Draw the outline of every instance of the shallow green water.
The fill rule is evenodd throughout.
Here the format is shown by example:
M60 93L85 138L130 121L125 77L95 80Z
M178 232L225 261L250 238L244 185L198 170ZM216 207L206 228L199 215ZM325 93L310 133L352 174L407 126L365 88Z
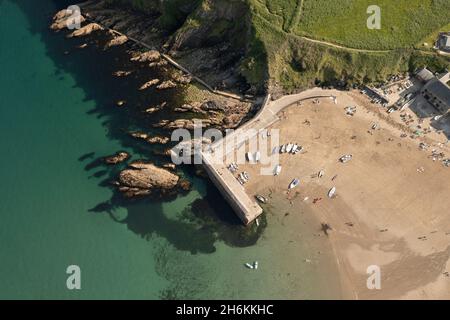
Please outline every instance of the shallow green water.
M301 262L325 244L299 240L298 234L308 230L293 230L275 213L267 216L267 227L260 235L248 236L250 231L240 226L215 189L208 182L193 177L189 169L183 172L193 183L193 191L170 201L126 202L116 198L104 182L118 173L113 169L99 166L95 159L123 149L132 153L134 158L152 158L152 150L138 145L123 134L122 127L138 126L131 113L119 111L112 104L124 95L121 86L130 85L129 81L118 82L111 77L117 52L99 54L97 49L73 50L75 43L47 31L50 18L57 9L56 1L37 0L0 0L0 92L0 148L1 152L0 165L0 298L77 298L149 299L166 298L330 298L334 295L318 289L329 285L322 280L322 271ZM82 290L69 291L66 287L66 267L73 264L80 266ZM260 270L253 272L243 268L243 262L260 260ZM134 97L137 102L148 97Z

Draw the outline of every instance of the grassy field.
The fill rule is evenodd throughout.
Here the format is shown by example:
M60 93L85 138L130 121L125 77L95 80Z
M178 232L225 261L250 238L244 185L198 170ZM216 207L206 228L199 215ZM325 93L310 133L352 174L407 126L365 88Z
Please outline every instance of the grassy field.
M254 4L256 14L270 22L273 26L288 32L292 32L296 34L330 42L353 48L377 50L402 48L411 47L438 29L450 23L450 1L446 0L376 0L333 0L250 0ZM381 30L371 30L367 28L367 20L369 16L366 12L368 7L374 3L381 8Z
M246 54L240 65L240 72L250 84L261 89L267 86L287 92L294 91L320 83L330 84L340 79L348 83L370 83L382 81L392 74L410 71L426 66L435 71L442 71L446 68L450 68L450 58L436 55L431 48L439 31L450 31L450 0L354 0L192 0L107 0L122 3L131 3L136 8L161 12L160 22L172 33L180 35L180 31L187 34L205 25L211 26L208 36L230 42L235 48L246 48ZM381 7L381 30L371 30L367 28L367 7L373 3ZM229 19L230 12L239 12L240 18ZM310 40L328 42L319 43ZM430 46L423 46L426 41ZM220 1L227 1L226 5Z
M311 86L318 81L331 83L335 80L344 80L351 83L370 82L380 82L390 75L414 70L421 67L427 66L436 71L440 71L450 66L449 60L431 53L422 52L415 49L422 41L433 37L450 23L450 0L378 0L377 5L381 6L381 30L371 30L367 28L367 7L374 2L369 0L250 0L256 37L263 45L267 54L266 60L271 87L277 86L288 92ZM349 50L304 40L302 36L350 48Z

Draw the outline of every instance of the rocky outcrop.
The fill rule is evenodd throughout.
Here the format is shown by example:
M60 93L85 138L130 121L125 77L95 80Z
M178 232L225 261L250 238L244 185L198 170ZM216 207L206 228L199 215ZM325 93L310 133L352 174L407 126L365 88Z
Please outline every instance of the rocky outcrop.
M50 27L53 30L58 31L67 28L69 20L68 19L72 16L71 12L65 9L64 9L60 11L53 17L53 21ZM80 16L80 23L83 23L86 19L82 16Z
M131 136L138 139L143 140L148 143L153 144L167 144L169 141L170 143L170 138L167 137L157 136L152 137L146 133L140 132L134 132L129 134L131 135Z
M163 120L159 123L157 125L171 130L176 129L181 129L181 128L185 129L192 130L199 127L208 127L212 124L212 120L210 119L178 119L173 121Z
M128 41L128 37L121 35L122 36L117 36L112 39L106 43L105 48L106 49L117 46L122 45Z
M130 164L128 168L122 171L119 176L118 187L119 191L123 193L125 197L129 198L149 195L157 191L163 194L167 193L176 189L180 180L178 176L165 169L158 167L151 163L146 163L142 161L137 161Z
M145 110L145 113L150 114L154 113L160 110L166 106L167 106L167 102L164 102L160 104L159 105L150 107Z
M153 86L158 84L161 81L158 79L153 79L143 84L139 89L140 91L145 90Z
M130 157L130 155L128 153L124 152L118 152L117 154L110 156L104 158L104 162L107 164L111 165L115 165L123 162L129 159Z
M173 163L166 163L168 164L164 164L162 167L169 170L173 170L172 171L176 169L176 165Z
M171 80L166 80L168 81L165 81L159 85L157 87L158 90L162 90L169 89L177 87L177 84Z
M89 35L95 31L102 30L104 29L98 24L96 23L90 23L74 31L67 36L67 37L71 38L72 37L80 37Z
M135 52L130 60L132 61L143 62L154 62L160 60L161 56L159 52L155 50L151 50L142 53L138 52Z

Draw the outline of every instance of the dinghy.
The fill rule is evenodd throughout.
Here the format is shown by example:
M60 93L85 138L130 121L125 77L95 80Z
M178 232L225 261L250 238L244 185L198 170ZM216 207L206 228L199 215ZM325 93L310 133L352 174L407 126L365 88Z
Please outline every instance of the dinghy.
M328 197L331 198L333 198L336 194L336 187L333 187L328 193Z
M245 266L250 269L254 269L254 265L253 265L249 263L245 263Z
M286 147L288 146L284 145L281 147L281 151L279 152L284 153L286 152Z
M295 154L299 147L296 143L292 148L291 153L294 154Z
M295 179L290 183L289 188L290 189L292 189L298 186L300 182L299 179Z
M259 162L261 159L261 154L259 151L255 153L255 157L254 158L256 162Z
M267 203L268 199L267 201L267 198L261 195L257 195L255 196L258 201L264 204Z
M277 165L275 168L274 173L275 176L277 176L281 173L282 167L281 165Z
M246 155L247 159L250 163L254 163L254 158L252 153L251 152L247 152Z
M319 170L318 177L318 178L322 178L324 176L324 172L322 169L320 172Z
M258 261L255 261L253 266L254 266L255 271L257 268L258 270Z
M286 152L289 153L291 152L294 145L291 143L289 143L286 147Z
M339 160L341 161L339 162L345 163L351 160L352 159L352 155L349 154L347 155L342 156Z

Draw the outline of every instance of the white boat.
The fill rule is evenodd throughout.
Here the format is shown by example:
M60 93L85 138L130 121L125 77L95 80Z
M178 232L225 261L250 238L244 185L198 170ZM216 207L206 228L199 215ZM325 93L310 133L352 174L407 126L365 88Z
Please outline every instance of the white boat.
M264 204L267 203L268 199L267 201L267 198L261 195L257 195L255 196L258 201Z
M253 265L255 270L258 269L258 261L255 261Z
M352 159L352 155L346 155L342 156L339 160L343 163L345 163L351 160Z
M261 154L258 150L255 154L254 158L256 162L259 162L261 159Z
M291 143L289 143L286 147L286 152L289 153L291 152L294 145Z
M259 225L259 220L257 217L256 222L256 226L259 227L260 223Z
M324 172L322 169L320 172L319 170L318 177L321 178L324 176Z
M292 153L295 154L296 154L302 151L303 151L303 147L302 146L298 146L298 148Z
M254 265L253 265L249 263L245 263L245 266L250 269L254 269Z
M275 168L274 173L275 176L277 176L281 173L282 167L281 165L277 165Z
M283 153L287 152L286 151L286 147L288 146L285 145L284 144L281 148L280 152Z
M336 194L336 187L334 187L330 189L328 193L328 197L331 198L333 198Z
M242 174L245 179L248 180L250 179L249 175L245 170Z
M292 148L291 153L294 154L295 154L295 153L299 147L296 143Z
M254 163L254 158L252 153L251 152L247 152L246 155L247 159L250 163Z
M300 180L299 179L295 179L290 183L289 188L290 189L292 189L298 186L300 182Z
M245 175L245 173L240 173L239 176L240 180L244 182L244 183L248 182L249 178L248 180L248 176Z

